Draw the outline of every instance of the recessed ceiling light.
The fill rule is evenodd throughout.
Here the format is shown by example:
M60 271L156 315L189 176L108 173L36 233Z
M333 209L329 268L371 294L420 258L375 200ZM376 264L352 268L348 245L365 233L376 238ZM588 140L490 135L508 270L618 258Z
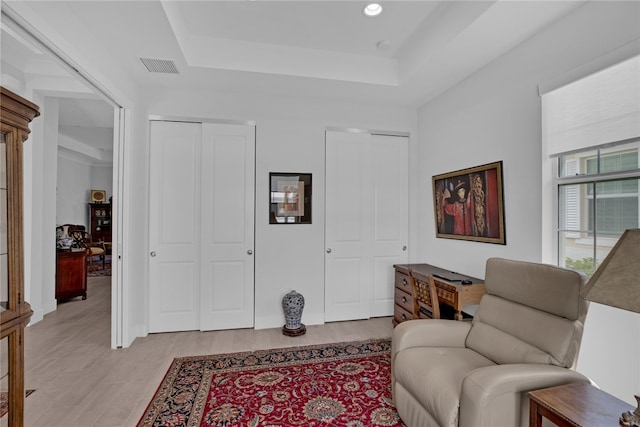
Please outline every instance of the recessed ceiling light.
M366 6L363 10L364 15L370 17L378 16L382 11L382 6L379 4L375 3L371 3Z

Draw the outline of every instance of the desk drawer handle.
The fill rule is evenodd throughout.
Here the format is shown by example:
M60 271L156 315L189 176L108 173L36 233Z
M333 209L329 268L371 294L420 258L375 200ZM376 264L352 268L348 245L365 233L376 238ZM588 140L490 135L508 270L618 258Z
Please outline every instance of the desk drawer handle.
M407 301L407 299L404 295L402 298L403 303L406 303Z
M402 314L401 315L402 320L407 320L407 318L405 314L404 313Z
M409 285L408 284L407 280L403 278L402 281L403 285L405 286Z

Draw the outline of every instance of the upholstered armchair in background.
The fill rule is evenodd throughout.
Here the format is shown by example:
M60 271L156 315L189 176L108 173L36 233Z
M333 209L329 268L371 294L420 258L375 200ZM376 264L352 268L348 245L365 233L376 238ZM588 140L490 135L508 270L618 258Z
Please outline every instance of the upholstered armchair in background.
M95 257L97 257L100 263L103 270L105 270L107 249L104 241L99 240L94 242L92 235L87 232L87 236L89 252L88 258L89 262L89 270L92 271L97 268L94 265Z
M528 391L573 382L590 380L573 369L577 360L588 303L578 294L586 282L586 277L580 273L555 266L496 258L487 260L485 280L486 292L482 299L472 322L428 319L405 321L395 328L392 339L392 380L393 396L399 415L408 427L451 426L469 427L528 426L529 408Z

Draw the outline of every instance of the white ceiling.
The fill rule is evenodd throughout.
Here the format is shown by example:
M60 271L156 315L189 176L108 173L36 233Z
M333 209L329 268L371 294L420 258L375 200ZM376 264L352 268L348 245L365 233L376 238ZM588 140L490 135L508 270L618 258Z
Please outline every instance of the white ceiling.
M377 18L365 17L361 12L366 3L362 1L156 1L55 1L3 2L3 12L18 13L25 8L44 17L52 28L74 29L77 44L85 44L90 33L92 49L99 49L139 86L182 89L207 88L229 91L243 91L367 102L380 102L417 107L446 90L578 6L583 1L380 1L385 11ZM47 93L65 98L60 105L60 133L103 150L109 149L104 130L112 126L112 110L103 102L95 102L80 83L64 81L69 75L10 26L2 25L2 84L25 84ZM139 58L170 60L175 64L179 74L149 73Z

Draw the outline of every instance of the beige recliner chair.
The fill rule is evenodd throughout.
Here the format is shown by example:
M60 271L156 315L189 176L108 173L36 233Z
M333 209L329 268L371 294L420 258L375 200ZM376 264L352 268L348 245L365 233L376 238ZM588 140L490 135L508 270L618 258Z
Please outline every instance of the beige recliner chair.
M579 350L588 303L578 293L586 282L586 277L580 273L554 266L495 258L487 260L485 280L486 292L482 299L472 322L428 319L405 321L395 328L392 339L392 382L393 396L399 415L408 427L450 426L503 427L528 426L529 406L528 391L578 381L589 382L588 378L573 370Z

